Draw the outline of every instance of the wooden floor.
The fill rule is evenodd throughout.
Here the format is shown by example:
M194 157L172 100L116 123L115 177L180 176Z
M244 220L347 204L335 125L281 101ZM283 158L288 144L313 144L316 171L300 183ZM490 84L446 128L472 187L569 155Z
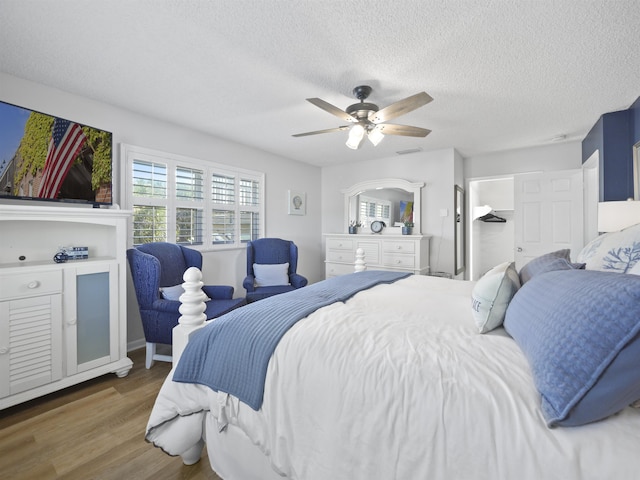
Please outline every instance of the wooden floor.
M205 452L200 462L192 466L185 466L179 457L170 457L144 440L144 432L155 397L170 368L170 364L158 361L150 371L144 368L144 349L129 353L134 365L129 375L123 379L110 374L26 403L0 411L0 479L62 479L68 480L111 479L117 480L142 479L166 480L177 479L220 479L211 469Z

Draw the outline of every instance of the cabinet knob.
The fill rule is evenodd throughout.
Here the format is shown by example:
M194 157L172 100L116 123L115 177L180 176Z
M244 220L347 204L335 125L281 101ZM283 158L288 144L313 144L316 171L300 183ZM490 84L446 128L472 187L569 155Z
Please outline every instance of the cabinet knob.
M0 355L3 355L9 352L9 348L5 347L1 347L0 350Z
M400 265L402 262L402 261L398 259L397 261L396 259L396 264Z
M76 320L75 316L74 318L70 318L67 322L68 325L75 325L77 320Z
M400 250L402 249L402 246L401 245L397 245L397 249Z
M38 281L33 281L29 283L28 283L27 287L30 289L34 289L40 286L40 282Z

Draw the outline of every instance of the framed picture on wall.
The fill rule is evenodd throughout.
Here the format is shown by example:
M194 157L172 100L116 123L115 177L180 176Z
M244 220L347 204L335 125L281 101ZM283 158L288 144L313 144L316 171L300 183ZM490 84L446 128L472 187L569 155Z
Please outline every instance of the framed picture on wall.
M306 193L294 190L288 190L288 215L306 215Z

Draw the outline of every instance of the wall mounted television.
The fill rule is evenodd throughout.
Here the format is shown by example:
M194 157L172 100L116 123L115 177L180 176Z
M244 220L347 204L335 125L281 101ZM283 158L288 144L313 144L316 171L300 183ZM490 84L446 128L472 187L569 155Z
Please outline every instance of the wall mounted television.
M112 204L112 133L0 101L0 200L28 200L90 204L95 207Z

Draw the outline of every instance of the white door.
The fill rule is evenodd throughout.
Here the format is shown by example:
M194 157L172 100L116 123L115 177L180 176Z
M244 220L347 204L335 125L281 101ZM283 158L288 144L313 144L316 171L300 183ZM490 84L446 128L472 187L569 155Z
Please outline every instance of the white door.
M582 170L565 171L533 173L516 175L514 179L515 256L516 266L519 269L532 259L543 254L569 247L573 259L583 246L583 211Z

